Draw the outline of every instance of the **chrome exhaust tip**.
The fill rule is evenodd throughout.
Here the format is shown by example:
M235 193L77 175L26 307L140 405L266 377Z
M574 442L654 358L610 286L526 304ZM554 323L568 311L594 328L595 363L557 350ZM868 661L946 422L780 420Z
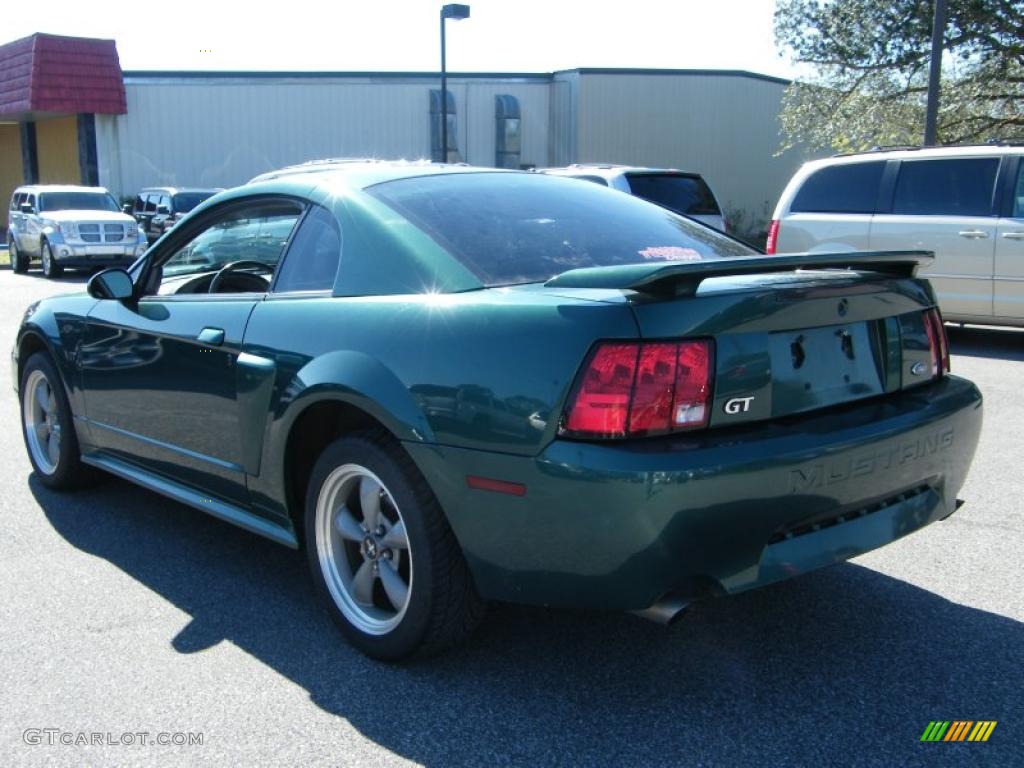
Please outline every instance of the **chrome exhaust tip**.
M668 595L657 601L648 608L630 612L632 614L650 621L667 626L674 624L684 615L690 603L678 597Z

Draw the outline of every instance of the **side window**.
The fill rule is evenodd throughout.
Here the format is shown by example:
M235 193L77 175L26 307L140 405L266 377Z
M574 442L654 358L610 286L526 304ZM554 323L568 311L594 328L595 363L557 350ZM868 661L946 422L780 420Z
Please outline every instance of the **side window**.
M993 189L999 165L999 158L972 158L970 159L905 160L901 164L896 186L893 207L893 214L927 215L992 216Z
M171 200L169 196L165 195L161 195L157 203L158 206L164 206L169 212L171 209Z
M36 204L36 196L33 194L27 194L25 201L32 207L33 211L38 211Z
M1014 193L1014 197L1012 214L1013 218L1024 218L1024 164L1021 164L1019 167L1016 185Z
M322 207L314 206L305 218L296 233L280 268L274 286L274 293L321 290L333 289L338 270L341 252L341 236L335 216Z
M854 213L867 214L874 213L885 161L848 163L823 167L815 172L805 180L790 206L790 213L808 212L819 213Z
M146 196L145 203L145 209L144 209L146 213L155 213L156 209L156 202L158 195L151 194Z
M226 265L241 261L250 262L224 275L216 293L264 292L268 290L288 239L301 213L301 208L296 202L272 201L229 210L212 222L162 263L159 293L164 295L182 293L208 293L214 275Z

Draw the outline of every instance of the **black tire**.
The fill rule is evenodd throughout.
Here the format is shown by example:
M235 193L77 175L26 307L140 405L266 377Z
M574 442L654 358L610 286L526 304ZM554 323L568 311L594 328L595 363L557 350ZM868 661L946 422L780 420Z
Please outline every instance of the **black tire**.
M46 486L60 490L75 488L90 483L95 477L94 471L81 462L80 452L70 407L62 380L47 352L37 352L30 357L24 366L19 387L19 397L22 432L29 458L37 477ZM60 428L59 451L55 466L49 467L42 465L35 454L29 436L29 420L26 414L29 382L34 379L37 383L36 371L42 374L52 392L56 413L55 420Z
M384 661L396 661L413 656L427 656L448 648L466 638L483 618L485 604L478 595L460 548L432 491L410 458L388 434L377 429L339 438L324 450L314 467L307 490L305 516L305 539L309 563L317 590L348 641L367 656ZM405 526L415 577L410 580L407 607L397 626L382 634L371 634L361 629L347 617L328 587L318 548L317 502L330 474L347 465L357 465L370 471L378 478L399 509Z
M54 279L63 275L63 268L57 262L53 254L52 246L44 239L41 243L41 251L42 267L44 276L49 279Z
M17 246L16 240L12 238L9 242L9 255L11 267L14 272L20 274L24 273L28 270L29 260L25 255L21 253Z

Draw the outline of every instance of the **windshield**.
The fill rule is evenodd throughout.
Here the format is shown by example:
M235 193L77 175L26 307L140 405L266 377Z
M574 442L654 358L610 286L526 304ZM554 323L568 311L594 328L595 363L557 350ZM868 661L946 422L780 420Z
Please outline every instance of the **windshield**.
M177 213L185 213L189 212L198 205L216 193L211 191L209 192L198 192L178 193L173 196L173 211Z
M480 172L420 177L384 182L366 190L429 235L487 286L541 282L570 269L663 261L687 261L751 255L756 252L711 230L642 200L593 184L582 184L577 180L541 174Z
M685 215L721 215L720 209L708 185L698 176L679 174L631 174L627 176L632 194Z
M39 198L39 211L90 210L116 212L120 211L118 204L109 193L101 192L47 192L41 194Z

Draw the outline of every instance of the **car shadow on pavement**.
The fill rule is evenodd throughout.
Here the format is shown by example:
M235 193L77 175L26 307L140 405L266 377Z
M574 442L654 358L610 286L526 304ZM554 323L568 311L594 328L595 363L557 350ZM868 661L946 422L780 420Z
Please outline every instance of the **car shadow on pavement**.
M169 643L182 654L197 653L226 640L306 689L315 705L346 720L382 748L427 766L462 764L611 765L650 763L725 765L928 764L981 758L989 765L1014 765L1023 731L1024 624L963 605L861 566L848 563L761 591L697 604L680 623L667 629L628 615L496 605L470 642L439 657L397 667L371 662L347 646L314 596L304 556L116 479L72 495L51 492L32 477L30 488L53 527L72 546L104 559L193 617ZM930 719L993 719L1000 723L987 744L921 744L919 739Z
M952 355L1009 360L1024 361L1024 329L964 326L965 327L946 325Z

